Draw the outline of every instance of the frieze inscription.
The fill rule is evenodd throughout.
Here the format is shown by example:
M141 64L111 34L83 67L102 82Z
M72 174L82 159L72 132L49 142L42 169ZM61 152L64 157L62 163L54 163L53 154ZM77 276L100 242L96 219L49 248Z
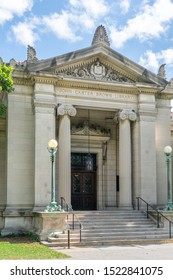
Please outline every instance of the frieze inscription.
M137 99L136 95L126 94L122 94L106 92L92 91L78 90L62 89L58 89L57 87L56 92L57 95L66 96L73 96L86 97L101 98L109 99L114 100L126 100L137 101Z

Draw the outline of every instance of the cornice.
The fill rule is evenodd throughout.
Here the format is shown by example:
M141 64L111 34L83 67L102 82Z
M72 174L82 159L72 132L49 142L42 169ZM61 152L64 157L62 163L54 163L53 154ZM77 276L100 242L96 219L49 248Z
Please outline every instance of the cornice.
M67 77L62 77L55 74L39 73L31 73L22 77L14 77L14 85L34 86L35 83L46 84L51 84L60 88L64 88L81 89L109 91L124 93L129 93L138 94L142 93L149 94L157 94L157 98L165 98L165 96L169 99L173 97L172 89L166 90L162 87L160 87L154 84L148 84L136 82L130 83L126 82L114 81L96 80L79 78ZM160 92L164 90L163 94Z
M167 86L166 84L166 87L158 94L157 98L160 99L165 99L169 100L173 99L173 78Z
M56 75L48 74L41 73L43 74L35 74L31 73L30 76L30 77L33 82L33 83L37 83L50 84L56 85L58 81L59 80L62 78Z
M17 77L13 78L14 84L15 85L20 85L29 86L33 86L34 84L34 83L31 79L27 78L15 78Z
M165 94L159 94L157 95L157 99L159 99L172 100L173 98L173 94L169 94L163 93Z
M56 85L59 79L60 81L61 77L58 76L58 75L42 73L32 73L21 76L17 76L17 75L13 77L14 85L21 85L32 86L36 83L48 84L52 84Z

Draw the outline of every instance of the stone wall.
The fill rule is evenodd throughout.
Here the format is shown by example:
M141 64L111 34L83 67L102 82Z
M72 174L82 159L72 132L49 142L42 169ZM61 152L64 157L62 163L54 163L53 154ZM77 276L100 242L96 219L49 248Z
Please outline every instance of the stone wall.
M19 86L15 85L15 91L9 95L8 102L8 112L7 135L7 184L6 188L7 196L6 206L5 210L3 214L5 219L5 231L8 231L8 228L19 225L25 227L24 224L26 223L30 223L30 218L28 212L30 210L33 208L34 198L34 135L34 116L32 108L32 87L24 86ZM25 216L25 223L23 221Z

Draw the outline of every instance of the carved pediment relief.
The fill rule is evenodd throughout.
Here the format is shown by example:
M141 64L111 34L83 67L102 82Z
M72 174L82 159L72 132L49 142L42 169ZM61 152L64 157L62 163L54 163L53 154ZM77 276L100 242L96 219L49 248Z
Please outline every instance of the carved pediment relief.
M61 76L68 77L78 78L87 79L101 80L113 82L123 82L132 83L135 81L127 77L123 74L120 73L114 69L112 69L103 63L98 59L95 59L97 60L82 65L76 66L69 68L58 70L57 68L55 71L56 74Z
M89 136L87 135L94 136L103 136L110 137L110 130L108 129L102 128L101 126L93 124L89 124L89 122L88 121L84 121L84 122L77 125L72 125L71 132L72 135L80 135Z

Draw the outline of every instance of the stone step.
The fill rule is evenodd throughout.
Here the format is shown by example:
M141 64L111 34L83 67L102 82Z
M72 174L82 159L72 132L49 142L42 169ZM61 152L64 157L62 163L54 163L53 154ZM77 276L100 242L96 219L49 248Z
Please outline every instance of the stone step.
M151 219L147 219L146 215L144 213L134 210L130 210L126 211L122 210L116 211L92 211L84 212L78 211L74 213L75 221L75 228L76 229L72 230L73 226L73 214L69 212L67 222L70 229L70 244L77 245L88 244L105 244L119 242L130 242L136 240L140 241L143 240L163 240L169 239L169 234L168 229L161 228L157 228L155 223ZM66 246L68 242L68 232L67 230L62 234L54 232L48 239L48 244L54 244L54 246ZM81 229L81 234L82 242L80 242L80 222L82 226Z
M90 238L84 238L83 236L80 243L80 238L79 236L74 239L70 239L70 244L76 246L86 245L90 245L95 244L95 245L104 244L121 244L126 242L127 243L135 243L145 241L153 241L153 243L160 240L169 240L170 242L168 235L164 234L165 235L162 234L158 235L147 235L143 236L133 235L124 237L120 236L106 238L99 237L95 238L94 237ZM48 241L50 246L67 246L68 242L68 238L66 237L62 238L59 238L58 240L55 238L49 239Z
M152 238L156 239L156 238L160 239L161 238L169 238L168 234L167 233L163 234L152 233L138 234L137 234L133 232L133 233L125 235L122 236L121 234L105 235L99 234L101 235L93 236L95 235L91 236L88 235L86 236L82 234L82 238L81 236L82 241L86 241L95 240L95 241L100 240L105 241L105 242L109 240L120 240L135 239L139 238L141 239ZM63 236L55 237L50 237L49 236L48 241L55 242L59 242L66 241L68 240L68 236L64 234ZM76 236L71 236L71 241L75 241L79 242L80 236L78 235L74 235Z
M108 235L98 234L97 236L93 235L88 235L82 234L81 238L83 242L84 241L95 240L100 240L100 239L106 242L106 241L111 240L119 240L123 239L123 240L139 238L144 239L151 237L149 238L154 238L158 239L163 238L169 238L169 237L168 233L159 233L161 234L148 232L144 233L137 233L133 232L130 234L124 234L122 239L122 234L117 234ZM67 241L69 236L64 234L63 236L61 235L57 237L50 237L49 236L48 241L53 242L60 242ZM80 235L78 234L74 235L70 235L70 240L74 242L79 242L80 238Z
M78 219L74 220L77 223L88 223L99 222L97 223L102 222L109 223L122 222L120 221L125 222L129 222L138 221L136 222L143 221L147 221L147 219L144 217L127 217L113 218L109 218L111 217L103 218L102 217L95 219L94 218L88 219L90 218L86 219ZM72 223L73 220L65 220L68 221L66 222ZM148 221L148 222L152 220L148 219Z
M121 232L128 231L136 230L142 231L146 229L147 230L152 230L150 231L157 229L157 227L156 226L152 224L148 224L144 223L145 224L140 224L128 225L124 224L124 225L121 224L113 226L109 225L101 225L94 224L96 225L91 225L87 226L83 225L82 226L81 228L80 225L76 225L75 227L68 225L67 229L65 230L69 230L73 231L75 230L79 231L80 229L83 231L91 231L89 232L100 231L98 232L103 231L105 232L110 231L123 231ZM160 230L164 227L160 227L159 230Z
M142 223L140 224L144 223L153 224L153 221L149 220L148 221L145 219L122 219L118 220L114 219L113 220L109 219L105 220L101 219L99 220L92 220L94 221L89 220L85 221L87 220L76 221L75 223L77 224L81 224L80 223L87 226L94 223L95 224L99 225L100 224L105 224L109 225L110 224L114 225L123 224L128 224L126 225L134 223L135 224ZM72 224L73 224L72 221L67 221L67 223Z
M106 226L98 226L94 225L86 228L85 227L81 228L82 230L83 231L87 231L91 232L100 231L106 232L117 231L122 231L122 232L126 231L130 231L134 230L136 231L151 230L155 230L156 227L152 225L148 225L146 224L142 225L142 224L137 226L135 225L129 226L123 225L125 226L117 225L116 227ZM73 232L74 230L78 231L80 230L80 227L78 227L76 226L73 230L73 226L67 228ZM161 231L161 228L160 229Z
M103 237L110 236L116 236L118 235L123 236L127 236L133 234L137 235L141 234L145 235L146 234L167 234L168 236L168 230L166 229L161 229L163 230L158 229L158 230L153 228L153 230L145 228L147 229L138 230L134 229L125 231L114 229L116 230L103 231L105 230L100 231L96 229L95 231L86 230L82 230L81 232L82 236L86 236L91 237L89 236L94 236L95 238L99 236L105 236ZM63 234L57 233L56 232L52 235L58 238L66 235L66 237L68 232L61 233ZM70 231L70 233L71 237L78 236L80 232L76 230L74 231Z
M109 218L114 217L112 218L118 217L116 218L120 217L124 217L122 216L127 217L143 217L142 213L140 213L136 211L135 211L131 213L124 213L126 212L118 213L105 213L107 214L103 213L100 213L96 215L94 213L92 214L93 213L87 214L82 214L74 212L73 212L69 214L68 213L68 217L72 217L73 214L78 217L83 219L88 218L92 218L94 219L102 217L111 217Z

